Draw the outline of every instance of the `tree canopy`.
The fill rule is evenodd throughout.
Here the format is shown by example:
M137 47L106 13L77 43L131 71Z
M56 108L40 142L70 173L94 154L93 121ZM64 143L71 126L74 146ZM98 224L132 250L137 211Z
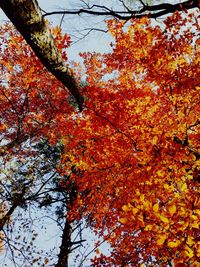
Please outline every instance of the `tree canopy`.
M0 6L5 13L15 26L22 35L27 42L31 47L37 56L48 70L68 89L75 98L79 106L80 110L82 109L83 99L79 91L78 85L75 80L72 72L64 62L62 57L57 48L55 44L52 36L46 25L37 1L38 0L22 1L14 1L10 0L6 1L2 0L0 2Z
M60 147L59 156L53 166L59 174L59 190L65 193L68 200L66 208L66 228L71 232L73 226L84 220L90 228L99 238L95 248L96 255L92 259L92 266L198 266L200 256L199 227L200 212L199 191L200 146L199 142L200 88L199 48L197 12L183 14L176 12L171 16L167 17L162 24L154 23L147 17L127 21L114 18L106 21L108 32L113 36L112 52L103 54L86 52L81 55L84 61L84 66L74 63L74 74L78 83L82 84L81 91L85 99L84 108L81 113L58 80L47 71L23 39L9 23L1 27L1 57L0 110L1 147L2 165L12 159L25 159L29 156L34 161L35 151L27 149L25 144L38 143L46 139L51 147ZM30 190L12 191L11 198L3 201L0 222L1 230L8 224L12 224L12 212L6 213L6 205L16 208L15 203L22 204L21 200L30 196ZM66 49L70 44L69 36L62 33L59 27L49 29L62 58L67 61ZM61 248L62 253L66 250L68 255L72 250L72 246L80 243L73 243L69 237L64 236ZM101 239L106 241L111 250L110 254L100 250ZM5 196L6 180L9 176L5 176L0 195ZM28 173L24 182L32 182L32 173ZM84 72L86 79L81 80ZM78 266L84 266L82 261ZM5 244L3 234L1 238Z

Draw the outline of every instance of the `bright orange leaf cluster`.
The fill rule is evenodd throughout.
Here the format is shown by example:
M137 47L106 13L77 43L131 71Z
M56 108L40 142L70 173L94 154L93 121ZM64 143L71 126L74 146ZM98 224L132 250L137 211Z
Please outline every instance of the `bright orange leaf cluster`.
M1 39L0 44L0 50L1 54L0 63L1 69L0 92L0 129L2 133L1 138L3 140L3 144L10 144L19 145L30 137L40 137L43 133L46 134L50 127L53 119L60 114L67 114L72 112L73 108L69 106L68 101L69 96L67 92L59 82L47 71L36 57L29 46L25 44L22 36L13 29L10 24L6 24L1 27L0 32ZM58 28L52 29L52 30L57 46L63 51L62 55L65 60L67 59L65 48L69 46L70 40L67 34L63 36ZM5 152L0 149L1 154ZM12 150L6 152L12 153Z
M78 187L78 197L68 213L68 218L78 219L85 218L90 226L102 237L108 241L113 250L109 256L99 254L93 260L93 266L198 266L200 256L199 227L200 214L199 183L200 154L199 150L200 84L200 73L199 62L200 54L199 41L196 35L198 26L195 14L188 14L184 19L178 12L165 20L165 27L155 26L146 18L125 23L114 20L107 21L109 32L113 35L112 52L107 54L83 53L88 85L82 89L86 99L84 111L80 114L67 104L65 92L54 78L47 74L19 37L9 32L11 37L6 40L5 56L3 60L5 64L4 74L9 77L9 84L1 86L0 107L5 119L1 118L1 130L15 129L8 132L10 138L19 131L23 135L33 133L37 136L45 135L53 143L60 141L65 145L62 161L59 167L62 174L69 174ZM22 63L22 56L26 63Z
M93 228L110 243L113 250L110 256L106 257L101 255L94 259L93 264L97 266L136 266L152 264L154 266L169 266L170 263L175 266L198 266L200 245L199 236L200 205L198 188L199 170L199 117L200 113L199 96L199 41L195 38L196 20L192 15L183 20L178 13L166 21L165 34L159 26L152 26L148 19L132 22L127 26L115 20L108 21L108 27L115 40L112 53L102 55L94 53L83 53L87 75L88 86L85 93L87 97L87 108L84 113L72 122L70 137L65 129L63 134L66 147L62 165L68 169L73 164L79 171L73 176L80 191L75 207L71 211L70 216L85 217ZM183 28L188 24L194 28L194 34L189 27Z

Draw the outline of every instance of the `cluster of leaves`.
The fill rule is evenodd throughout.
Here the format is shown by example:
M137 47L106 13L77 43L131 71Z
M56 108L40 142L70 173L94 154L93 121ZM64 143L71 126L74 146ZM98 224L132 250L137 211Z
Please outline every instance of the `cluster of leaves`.
M0 51L2 55L0 60L1 68L0 101L0 111L1 109L0 120L1 140L3 140L3 144L7 143L9 148L11 148L29 139L27 138L40 136L47 132L55 115L71 113L72 108L68 104L68 94L54 76L47 72L43 66L34 54L29 46L25 44L25 42L22 37L10 24L6 24L0 29L1 43ZM65 60L67 59L65 48L69 46L70 40L67 35L62 36L59 28L55 28L51 30L59 49L62 49L62 55ZM0 153L4 153L4 148L3 146Z
M4 54L1 60L3 73L0 90L0 125L2 133L1 138L15 145L19 145L26 138L45 136L53 144L59 141L64 146L62 160L59 165L60 173L70 177L70 181L62 181L62 186L68 190L72 184L76 189L76 198L71 204L67 217L69 221L86 219L89 226L101 237L108 241L113 251L107 256L101 254L93 259L93 266L166 266L173 265L194 266L198 265L200 247L198 225L200 217L198 192L199 186L199 88L199 41L196 37L198 26L195 14L188 14L184 17L177 13L165 20L165 27L151 24L149 20L145 18L124 23L117 20L108 20L107 26L115 41L111 44L112 54L87 53L82 54L88 83L82 89L86 99L84 111L80 114L69 103L66 93L58 82L46 72L19 35L7 24L0 30L4 36L1 48ZM56 32L59 48L63 50L70 40L62 37L58 28ZM8 155L16 151L4 147L1 152Z
M164 266L171 264L186 264L183 266L197 266L199 258L199 227L198 223L200 218L199 207L199 127L199 41L196 37L197 22L194 15L190 15L184 19L177 13L165 21L165 34L159 26L153 26L148 19L132 21L129 26L116 20L108 20L108 27L115 40L112 53L103 55L94 53L83 53L87 75L87 82L89 86L84 89L87 97L86 109L82 115L71 121L69 136L67 126L62 132L63 140L65 147L62 169L68 169L72 163L80 171L73 176L79 188L79 195L76 203L68 216L74 218L86 217L90 226L94 229L109 242L113 250L110 256L106 257L102 255L94 259L94 266L136 266L142 264Z

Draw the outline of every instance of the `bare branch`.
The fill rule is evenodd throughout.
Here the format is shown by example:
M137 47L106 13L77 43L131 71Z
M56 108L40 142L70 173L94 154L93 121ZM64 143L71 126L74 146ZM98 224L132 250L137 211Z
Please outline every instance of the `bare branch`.
M43 16L43 17L53 15L64 14L73 15L77 15L86 14L98 16L111 16L119 19L120 20L128 20L137 18L141 18L145 16L147 16L150 18L156 18L178 11L189 10L195 8L199 8L200 2L200 0L189 0L181 3L171 4L167 3L155 5L145 5L143 1L141 1L142 5L142 8L137 10L131 10L126 7L128 6L124 6L126 10L127 11L116 11L112 10L105 6L97 5L93 5L90 7L85 8L87 9L69 10L46 12ZM123 0L119 1L123 3ZM99 10L96 9L98 8Z
M129 12L131 12L131 11L128 7L124 2L123 0L119 0L122 4L125 9Z
M73 45L79 42L87 37L91 32L95 31L104 32L102 33L106 33L109 31L107 30L95 28L86 28L81 31L87 31L87 33L81 34L83 36L81 37L77 40L72 43L72 45Z

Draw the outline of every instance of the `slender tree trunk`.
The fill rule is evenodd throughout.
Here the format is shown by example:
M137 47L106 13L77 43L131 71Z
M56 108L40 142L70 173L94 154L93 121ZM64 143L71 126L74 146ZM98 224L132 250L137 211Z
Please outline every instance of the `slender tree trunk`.
M55 267L66 267L70 266L68 264L69 255L71 252L71 248L72 244L71 240L72 228L68 220L66 218L64 229L63 231L61 244L60 248L60 252L58 256L58 261Z

